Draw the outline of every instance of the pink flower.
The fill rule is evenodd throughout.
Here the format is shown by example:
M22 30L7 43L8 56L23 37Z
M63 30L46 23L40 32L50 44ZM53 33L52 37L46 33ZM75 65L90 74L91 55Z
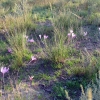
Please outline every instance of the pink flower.
M46 35L44 35L44 39L47 39L49 37Z
M76 36L76 34L72 33L72 38L75 38Z
M29 80L32 81L34 77L35 76L29 76Z
M3 67L1 67L1 73L5 74L5 73L9 71L9 68Z
M33 40L33 37L32 39L28 39L28 42L32 43L36 41Z
M83 36L86 36L87 34L87 32L84 32Z
M70 30L70 33L73 33L73 30Z
M70 33L68 33L68 37L73 38L77 37L75 36L77 35L73 33L73 30L70 30Z
M27 39L28 39L28 36L26 35L23 36Z
M68 33L68 36L71 36L71 33Z
M40 40L41 39L41 35L39 35Z
M7 49L9 53L12 53L12 49L8 47L8 49Z
M31 58L32 62L33 61L37 60L37 58L33 56Z
M29 63L33 62L32 61L36 61L38 59L36 57L32 56L31 55L31 60Z

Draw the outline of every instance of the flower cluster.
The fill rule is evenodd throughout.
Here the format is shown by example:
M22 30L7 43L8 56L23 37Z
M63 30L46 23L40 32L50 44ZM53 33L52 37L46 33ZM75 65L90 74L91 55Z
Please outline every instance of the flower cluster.
M46 39L49 37L46 35L44 35L43 38ZM39 35L40 40L42 37L42 35Z
M28 39L27 40L27 42L34 43L35 42L33 38L29 39L29 36L25 35L24 34L24 38ZM43 38L46 39L49 37L46 35L44 35ZM39 35L40 40L42 37L42 35Z
M28 42L33 43L35 42L33 38L32 39L28 39Z
M46 35L44 35L44 39L47 39L49 37Z
M76 36L76 34L74 34L73 30L70 30L70 33L68 33L68 37L72 38L73 40Z

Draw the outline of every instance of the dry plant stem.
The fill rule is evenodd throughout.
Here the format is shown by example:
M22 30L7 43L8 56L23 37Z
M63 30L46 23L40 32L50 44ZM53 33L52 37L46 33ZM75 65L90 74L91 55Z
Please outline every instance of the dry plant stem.
M30 84L28 85L32 86L32 80L30 80Z
M31 59L31 61L27 64L29 64L33 61Z

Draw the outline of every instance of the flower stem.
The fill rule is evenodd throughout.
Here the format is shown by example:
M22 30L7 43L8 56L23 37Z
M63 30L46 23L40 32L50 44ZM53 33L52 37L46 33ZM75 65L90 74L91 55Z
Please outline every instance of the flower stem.
M4 75L3 73L2 85L2 95L6 94L4 92L4 83L5 85L4 79Z

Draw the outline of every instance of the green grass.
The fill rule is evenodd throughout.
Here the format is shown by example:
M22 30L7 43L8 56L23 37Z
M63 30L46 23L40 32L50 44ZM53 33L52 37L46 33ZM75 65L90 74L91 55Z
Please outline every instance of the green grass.
M33 85L38 81L42 80L41 85L43 82L45 86L46 86L50 85L50 81L52 83L53 87L53 93L55 94L50 94L58 100L62 100L66 99L67 91L72 98L74 98L77 90L81 95L80 88L80 84L82 84L84 88L88 85L87 84L96 78L95 75L98 71L100 68L100 62L99 64L100 58L100 51L97 46L93 49L89 51L88 48L88 44L90 43L96 45L94 44L100 45L96 43L98 42L99 44L99 37L100 39L98 27L100 26L100 12L99 8L100 4L100 0L44 0L33 0L35 1L29 0L13 0L15 1L7 0L1 0L0 3L0 16L1 14L0 20L1 24L0 25L0 32L1 36L0 45L0 63L6 64L13 68L12 71L19 70L20 77L19 78L19 83L23 80L28 78L28 75L33 75L34 77ZM35 41L35 43L27 43L27 39L23 36L27 34L31 39L32 37ZM76 34L76 38L73 39L68 37L68 33L70 32L71 29ZM28 63L31 59L32 54L33 55L37 56L37 61L33 62L29 64ZM19 96L15 96L15 100L22 100L19 94L17 95ZM7 50L8 46L12 49L12 53L8 53ZM28 72L26 72L26 70L22 67L28 68L32 67L32 70L28 70ZM42 38L45 34L49 37L46 39ZM80 45L78 49L77 50L76 46L79 41ZM85 30L88 34L87 36L83 36ZM9 85L6 87L9 91L10 90ZM43 35L41 39L40 40L39 35ZM42 98L41 95L37 98L40 99ZM7 37L3 39L2 40L2 36ZM85 46L88 49L84 49ZM87 78L90 81L86 81ZM21 68L21 70L18 69Z
M24 63L24 61L29 60L30 60L32 53L31 55L31 51L27 48L27 41L25 37L24 38L25 34L26 33L20 34L22 33L12 33L11 35L7 36L7 39L11 49L12 49L12 54L14 57L13 62L13 66L16 70L19 66L20 68Z
M71 94L71 98L75 98L74 97L79 90L80 92L80 84L84 85L82 86L87 86L88 83L87 80L84 80L80 78L81 79L77 78L73 78L73 80L66 81L62 82L56 83L53 88L53 92L54 94L53 95L57 100L66 99L66 96L65 91L68 91L69 97ZM72 91L73 91L73 92L72 93ZM80 94L79 93L79 95L80 95Z

